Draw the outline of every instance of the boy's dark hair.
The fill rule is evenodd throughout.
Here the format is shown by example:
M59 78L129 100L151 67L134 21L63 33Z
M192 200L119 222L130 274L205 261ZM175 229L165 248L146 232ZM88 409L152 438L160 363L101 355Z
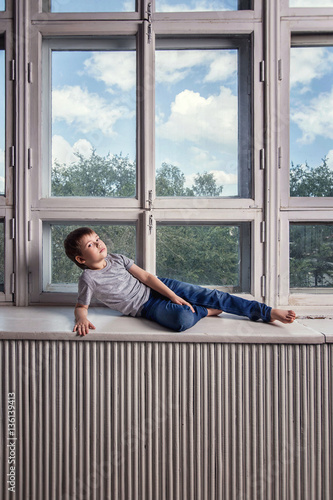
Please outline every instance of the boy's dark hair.
M76 265L82 269L87 269L87 266L84 264L80 264L75 258L76 256L81 255L81 240L83 236L93 234L94 230L88 227L81 227L77 229L68 234L68 235L64 241L64 246L66 254Z

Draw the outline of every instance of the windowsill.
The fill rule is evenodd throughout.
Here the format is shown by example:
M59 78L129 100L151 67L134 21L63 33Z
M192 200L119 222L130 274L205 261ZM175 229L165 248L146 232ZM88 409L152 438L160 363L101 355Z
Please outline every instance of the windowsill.
M268 324L261 322L252 322L247 319L227 314L223 314L219 317L204 318L193 327L185 332L172 332L150 321L140 318L127 317L103 307L93 307L89 309L89 319L97 327L83 338L72 332L74 316L72 307L46 306L36 306L22 307L2 306L0 320L0 339L49 340L71 340L157 342L208 342L231 343L308 344L333 343L333 319L298 319L292 324L285 325L280 323Z

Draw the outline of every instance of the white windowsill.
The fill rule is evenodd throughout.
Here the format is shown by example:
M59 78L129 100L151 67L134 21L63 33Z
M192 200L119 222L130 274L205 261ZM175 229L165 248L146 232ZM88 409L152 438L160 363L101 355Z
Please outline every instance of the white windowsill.
M223 313L220 317L204 318L193 327L185 332L172 332L150 321L140 318L127 317L103 307L93 307L89 309L89 319L97 327L83 338L72 332L74 316L72 307L46 306L32 306L26 307L4 306L0 308L0 339L52 340L73 340L92 341L96 340L150 342L207 342L242 343L299 344L320 344L333 342L333 319L298 319L292 324L285 325L280 323L268 324L261 322L252 322L247 319Z

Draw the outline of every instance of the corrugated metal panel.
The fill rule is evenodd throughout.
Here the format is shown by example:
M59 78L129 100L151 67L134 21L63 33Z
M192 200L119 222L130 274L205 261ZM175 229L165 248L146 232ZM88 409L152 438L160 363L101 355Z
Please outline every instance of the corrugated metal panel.
M2 477L6 478L9 471L8 422L7 400L9 393L15 393L15 459L16 499L51 500L93 499L132 500L183 500L254 499L313 500L333 498L332 479L332 402L333 347L329 345L273 345L109 342L37 341L2 341L0 345L1 373L1 446L4 451L0 459ZM2 481L1 500L12 498L7 481Z

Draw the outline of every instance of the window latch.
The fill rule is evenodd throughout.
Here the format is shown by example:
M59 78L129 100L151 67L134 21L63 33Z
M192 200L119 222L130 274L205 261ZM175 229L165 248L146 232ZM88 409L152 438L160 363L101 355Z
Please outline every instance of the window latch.
M148 210L151 211L153 206L152 198L153 196L152 190L149 190L148 193L148 199L146 201L148 204Z
M149 2L147 8L146 15L147 13L147 18L145 19L148 23L147 34L148 40L148 44L150 44L152 39L152 6L151 2Z
M152 232L153 226L153 215L150 215L149 218L148 229L149 227L149 234L153 233Z

